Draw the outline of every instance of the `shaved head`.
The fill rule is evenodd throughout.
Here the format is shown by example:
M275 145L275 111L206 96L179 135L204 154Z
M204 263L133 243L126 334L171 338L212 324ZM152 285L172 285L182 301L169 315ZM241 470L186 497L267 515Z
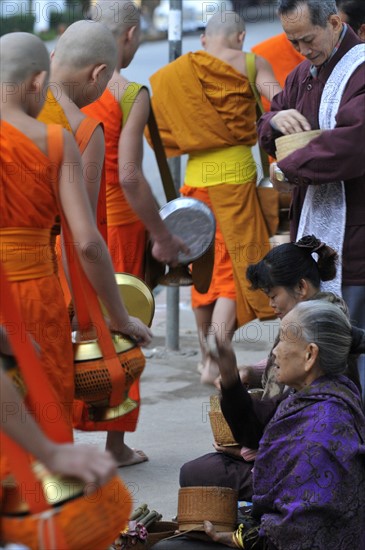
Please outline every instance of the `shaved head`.
M105 64L114 70L117 58L115 41L111 32L103 25L93 21L83 20L76 22L69 26L59 39L56 46L54 54L54 59L56 63L73 70L87 67L92 65Z
M226 12L222 11L221 13L217 13L212 16L208 21L206 26L205 35L208 37L221 36L228 37L235 33L241 33L245 31L245 24L244 20L238 13L230 12Z
M43 42L36 36L28 33L18 32L3 35L0 39L0 77L2 83L6 82L19 83L23 82L29 77L44 71L49 72L50 61L48 52Z
M96 0L90 8L90 15L93 20L103 23L113 34L115 38L117 38L131 27L140 25L140 12L136 3L132 0Z

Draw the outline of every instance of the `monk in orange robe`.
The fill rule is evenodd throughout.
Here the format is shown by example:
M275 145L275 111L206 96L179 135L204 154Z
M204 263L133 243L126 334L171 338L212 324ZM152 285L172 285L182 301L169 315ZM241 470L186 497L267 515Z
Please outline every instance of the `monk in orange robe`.
M50 80L51 85L47 92L46 101L38 117L39 120L47 124L59 124L74 135L82 156L84 180L93 211L97 214L99 230L106 235L106 213L101 211L103 203L105 208L105 193L99 193L103 169L105 146L102 125L84 115L80 109L89 102L93 101L97 96L91 92L94 88L99 96L105 88L114 68L116 60L116 50L112 34L100 24L91 24L87 22L79 21L68 27L60 38L52 55ZM61 246L60 237L57 237L56 246L57 261L56 268L65 297L66 304L70 304L71 296L61 257ZM54 228L53 233L59 233L60 226ZM98 87L92 88L93 83Z
M70 324L59 281L54 271L52 250L50 250L50 233L55 218L59 213L56 197L58 187L61 205L75 242L82 267L95 290L107 308L112 331L139 338L142 346L151 340L151 332L139 319L129 316L120 297L107 248L95 224L82 177L81 159L73 137L59 126L49 126L34 120L42 107L48 79L49 63L47 51L39 39L26 33L12 33L1 38L1 68L2 90L1 128L0 249L1 257L24 321L20 330L28 330L39 347L43 366L58 397L58 402L50 405L49 410L33 411L40 425L54 421L57 440L57 419L62 415L69 427L69 440L72 440L71 410L74 393L74 374ZM90 242L99 249L99 254L90 261L87 252ZM6 95L8 83L12 83L11 94ZM0 324L6 324L6 319L0 318ZM82 22L91 26L96 23Z
M300 63L305 59L292 45L284 32L280 34L270 38L254 46L251 50L256 54L262 57L268 61L272 67L275 78L282 89L284 86L286 78L291 71ZM270 111L270 101L262 94L262 101L265 111ZM280 91L280 89L273 90L273 96Z
M99 193L104 161L105 141L101 122L83 113L80 108L85 107L93 98L90 92L90 80L97 79L99 96L104 90L108 80L103 74L103 68L107 69L109 76L113 73L116 62L116 50L114 37L111 32L99 23L91 25L79 22L70 26L58 41L51 63L51 75L52 89L48 90L44 106L37 119L44 122L60 124L74 135L82 157L85 181L91 205L96 216L98 197L105 202L105 196L101 197ZM105 431L115 427L109 422L94 422L89 419L87 407L80 401L74 401L74 426L80 430ZM67 304L71 297L62 264L59 245L58 248L58 272ZM113 422L124 427L131 425L134 430L138 420L138 409ZM129 392L129 397L139 403L139 383L137 380ZM114 261L114 270L119 271L134 271L120 265ZM144 249L144 240L140 256L142 262ZM119 455L117 455L118 465L123 465ZM69 81L78 84L71 87ZM69 52L75 52L72 57ZM107 237L105 224L105 239ZM111 205L114 201L112 196Z
M128 66L132 60L139 44L140 26L140 15L135 3L129 0L105 1L93 2L91 14L113 32L118 50L118 61L113 75L104 93L98 100L84 108L83 112L103 123L105 134L106 150L105 161L108 246L116 272L126 272L144 278L144 265L147 231L152 242L152 255L161 262L176 265L178 252L187 250L181 239L171 234L161 219L150 187L142 170L143 150L143 131L149 117L149 97L147 89L135 83L129 83L120 73L121 69ZM147 460L146 454L139 450L132 449L124 443L124 433L136 430L139 414L139 406L135 410L118 419L106 422L92 422L84 415L81 422L76 425L79 429L96 430L108 430L107 447L114 455L121 466L135 464ZM140 404L139 380L133 383L128 396ZM123 109L120 103L126 99Z
M192 304L197 323L201 346L203 367L201 381L205 383L213 383L219 372L218 366L206 346L207 335L214 334L221 341L232 337L236 329L256 318L261 320L273 318L273 312L264 294L256 293L251 290L245 274L247 266L263 257L270 247L269 237L256 195L256 168L251 149L257 140L256 128L255 99L247 77L246 57L242 50L245 34L244 20L236 14L226 13L224 19L218 13L209 20L202 41L205 50L184 55L157 72L150 79L153 92L152 103L163 142L169 157L189 153L182 194L202 200L210 206L215 216L217 224L214 271L211 284L206 294L201 294L192 288ZM256 84L270 100L275 79L269 64L263 58L256 58ZM199 114L199 125L195 120Z

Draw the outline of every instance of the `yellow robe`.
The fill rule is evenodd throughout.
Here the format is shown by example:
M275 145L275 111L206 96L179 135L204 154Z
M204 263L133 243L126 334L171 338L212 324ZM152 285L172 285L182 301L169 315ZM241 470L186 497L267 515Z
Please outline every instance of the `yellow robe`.
M255 187L256 182L255 173L247 180L246 174L252 169L251 160L246 172L240 165L232 183L223 180L207 187L202 184L205 163L211 160L212 151L217 150L220 160L225 149L241 146L245 148L253 146L257 142L256 124L256 102L248 79L238 72L229 64L203 51L184 55L160 70L151 77L152 93L152 105L168 157L187 153L193 156L195 165L197 152L201 163L200 178L182 187L182 194L203 200L210 206L216 218L218 228L216 237L215 263L212 280L208 294L199 294L194 288L192 292L193 307L209 305L221 296L237 300L237 327L257 318L261 320L274 318L274 313L262 291L251 291L246 278L247 265L260 261L270 249L269 238L258 200ZM199 174L199 169L194 169L195 174Z

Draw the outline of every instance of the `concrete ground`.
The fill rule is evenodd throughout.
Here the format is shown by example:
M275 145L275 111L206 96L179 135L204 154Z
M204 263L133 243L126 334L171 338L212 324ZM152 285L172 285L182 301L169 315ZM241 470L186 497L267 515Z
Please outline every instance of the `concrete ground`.
M197 366L200 356L194 316L190 306L190 287L180 287L180 312L179 351L175 352L165 350L166 320L166 287L162 287L156 298L156 311L152 327L154 335L153 341L146 353L149 357L141 381L142 403L140 418L137 431L126 435L126 443L130 446L143 450L149 457L149 461L142 464L118 469L121 477L134 497L134 508L146 502L150 509L154 509L161 513L166 522L176 515L180 466L185 462L213 450L212 444L213 439L208 417L209 403L209 396L217 392L214 387L200 384L200 376L197 371ZM279 325L277 321L251 323L236 333L234 340L234 345L240 366L263 359L271 347ZM105 433L95 433L76 432L76 441L89 442L103 447L105 442Z

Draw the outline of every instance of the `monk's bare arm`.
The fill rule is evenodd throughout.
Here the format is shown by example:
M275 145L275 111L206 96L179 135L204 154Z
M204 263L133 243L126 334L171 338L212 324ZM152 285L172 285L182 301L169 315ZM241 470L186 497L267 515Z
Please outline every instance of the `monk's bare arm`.
M99 192L105 153L105 144L103 131L100 125L98 126L91 137L82 155L83 171L83 176L87 192L94 216L96 216Z
M71 231L74 241L77 245L78 254L83 267L92 285L103 302L109 313L111 322L110 330L137 338L142 345L150 342L152 335L150 330L138 319L129 316L122 301L115 282L113 267L108 250L104 241L96 226L82 176L82 165L80 155L73 137L65 131L64 136L64 157L60 180L60 196L61 204Z
M143 134L149 115L149 97L147 91L142 89L138 95L131 110L127 121L121 133L119 144L119 180L126 198L133 209L144 223L150 234L153 241L153 254L158 260L173 265L177 263L177 255L180 250L186 250L180 238L171 234L161 219L149 184L144 175L142 167L143 153Z
M262 95L271 102L272 98L279 92L283 89L281 87L274 75L273 70L270 64L267 60L260 56L255 56L257 73L256 80L256 85L261 95Z

